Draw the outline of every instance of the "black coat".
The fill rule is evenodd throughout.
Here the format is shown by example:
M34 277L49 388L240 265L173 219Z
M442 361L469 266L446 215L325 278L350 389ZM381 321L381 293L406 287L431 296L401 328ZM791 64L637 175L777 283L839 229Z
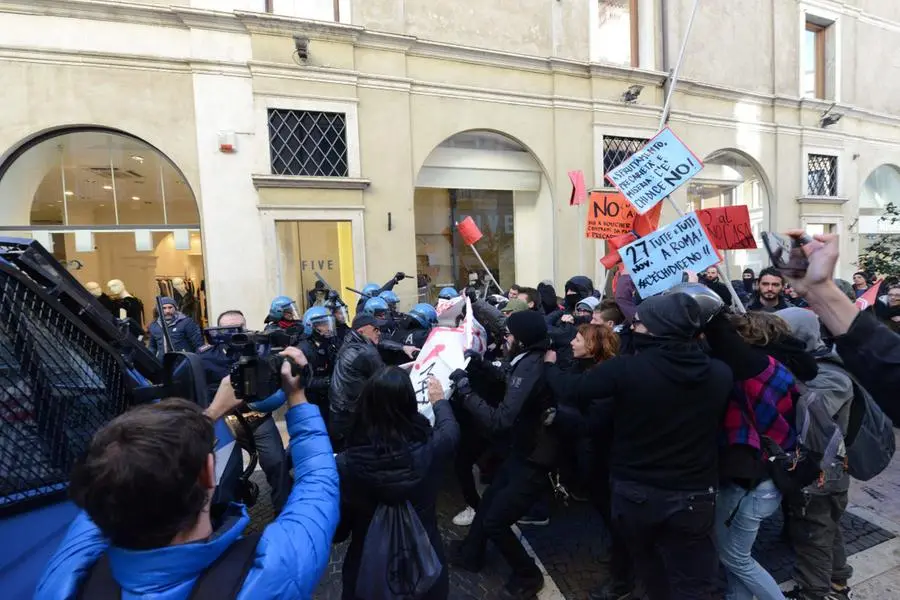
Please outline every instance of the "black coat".
M429 600L445 600L449 593L448 570L437 521L436 501L445 473L444 463L451 457L459 440L459 429L448 401L442 401L435 405L435 422L429 441L389 451L382 451L372 445L352 446L338 455L337 460L341 484L341 521L334 540L339 543L351 535L351 541L346 553L342 570L343 600L356 600L355 593L366 533L374 513L379 504L397 504L408 500L416 511L444 567L441 577L425 598Z
M361 391L368 379L384 365L376 346L356 331L351 330L346 336L343 344L338 353L331 379L329 390L329 403L333 423L335 413L354 414Z
M836 349L844 363L844 367L859 380L882 410L895 424L900 424L900 359L900 336L881 323L872 315L867 312L861 312L855 319L847 333L836 338Z

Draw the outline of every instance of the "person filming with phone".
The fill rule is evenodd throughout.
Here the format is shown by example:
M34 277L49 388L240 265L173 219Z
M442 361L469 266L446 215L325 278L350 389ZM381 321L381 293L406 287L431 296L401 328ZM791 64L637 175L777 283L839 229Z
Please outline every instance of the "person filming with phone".
M222 515L211 515L211 503L216 484L214 421L238 407L241 401L236 398L229 377L223 378L213 401L206 412L187 400L174 399L138 406L112 420L95 435L83 460L76 467L71 478L70 495L82 511L75 519L39 583L35 599L89 598L93 600L150 597L162 600L252 598L309 599L328 562L330 544L339 520L339 487L335 460L319 408L307 402L303 381L308 378L306 357L295 347L282 351L281 380L289 408L285 416L294 468L294 484L283 510L261 535L241 537L250 520L244 505L231 504Z

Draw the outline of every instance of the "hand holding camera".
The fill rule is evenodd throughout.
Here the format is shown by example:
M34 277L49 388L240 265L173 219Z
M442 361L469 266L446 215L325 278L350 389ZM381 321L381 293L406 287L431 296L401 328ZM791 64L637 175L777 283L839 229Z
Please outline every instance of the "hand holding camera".
M304 375L308 367L308 361L302 351L295 347L287 347L278 356L283 357L280 371L282 383L282 387L288 400L290 407L307 402L304 390Z

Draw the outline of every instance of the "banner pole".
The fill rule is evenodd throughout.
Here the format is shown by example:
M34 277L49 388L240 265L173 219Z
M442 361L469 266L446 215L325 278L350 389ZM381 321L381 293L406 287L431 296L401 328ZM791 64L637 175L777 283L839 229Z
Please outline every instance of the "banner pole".
M682 43L677 61L670 80L658 129L660 132L668 120L671 108L671 102L683 61L687 43L691 32L699 4L699 0L695 0ZM679 216L684 216L683 212L672 199L670 195L666 197Z
M482 258L480 254L473 244L467 245L470 247L483 267L493 283L502 294L503 289L494 277L492 273Z
M724 265L725 277L725 284L729 291L732 297L732 305L739 314L746 314L746 309L737 294L731 282L730 268L729 268L727 260L727 253L723 249L723 259L722 264Z

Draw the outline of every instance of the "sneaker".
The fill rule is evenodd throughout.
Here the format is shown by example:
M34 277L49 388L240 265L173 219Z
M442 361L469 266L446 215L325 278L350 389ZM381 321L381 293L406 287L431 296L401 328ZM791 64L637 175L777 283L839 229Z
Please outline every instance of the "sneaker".
M508 582L501 593L501 597L505 600L534 600L539 592L544 588L544 577L539 571L536 575L523 578L513 575Z
M851 589L848 585L840 585L832 582L830 592L825 596L825 600L849 600Z
M460 569L473 573L477 573L481 571L483 567L483 561L473 559L464 552L463 547L463 542L460 540L454 540L450 542L448 550L448 561L451 566Z
M467 506L466 508L453 517L452 521L453 525L461 527L467 527L471 525L477 512L471 507Z
M828 596L819 595L805 589L796 586L795 588L785 593L785 598L789 600L827 600Z
M550 521L549 517L545 517L525 515L517 521L517 524L521 526L545 526L549 525Z

